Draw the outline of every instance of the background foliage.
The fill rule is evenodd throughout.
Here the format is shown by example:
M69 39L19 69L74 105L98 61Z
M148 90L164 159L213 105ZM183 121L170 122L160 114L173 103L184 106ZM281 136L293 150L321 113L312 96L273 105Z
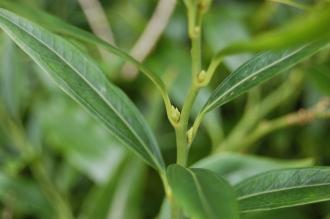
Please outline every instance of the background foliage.
M75 215L80 218L105 218L122 219L155 218L161 208L164 195L161 180L155 171L130 152L97 121L56 87L50 78L2 32L0 32L0 97L0 211L3 218L52 218L53 210L32 171L42 165L51 182L43 180L47 186L56 187L60 195L72 208ZM189 164L201 167L205 166L226 177L232 183L267 170L280 168L330 164L330 122L325 118L309 113L329 110L330 80L330 67L329 50L324 50L291 70L291 74L281 74L207 115L191 149ZM298 7L268 1L216 0L205 18L203 33L203 47L204 62L209 62L216 52L232 42L249 39L260 33L280 26L322 1L300 0ZM167 165L175 162L175 135L167 119L161 98L156 89L144 75L135 73L134 69L106 51L70 38L66 38L75 45L95 59L108 78L125 91L144 115L155 133ZM190 44L187 33L186 13L183 3L178 2L170 20L155 46L145 59L145 64L160 75L170 89L170 96L176 106L181 106L190 82ZM102 0L101 4L111 26L116 45L126 51L131 51L147 24L158 2L154 0ZM19 3L22 9L32 8L44 11L80 28L92 31L80 3L75 0L12 0L11 3ZM328 202L319 204L241 215L245 219L272 218L311 219L330 219L330 206ZM194 118L212 90L228 75L251 57L250 52L225 58L208 89L202 90L193 109ZM198 161L211 153L215 161L224 148L230 152L222 154L221 163L216 165L210 161ZM22 151L23 145L30 145L32 149ZM6 5L8 1L0 0L0 5ZM40 16L30 12L30 16Z

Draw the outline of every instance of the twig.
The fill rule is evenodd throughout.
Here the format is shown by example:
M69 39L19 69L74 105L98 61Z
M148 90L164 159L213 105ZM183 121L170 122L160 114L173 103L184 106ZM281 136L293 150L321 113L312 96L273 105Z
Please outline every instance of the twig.
M97 0L78 0L90 26L93 32L99 37L109 43L114 44L115 44L114 38L113 35L110 24L108 21L104 11L99 1Z
M133 57L142 62L150 53L155 46L166 27L175 8L176 0L160 0L157 6L144 31L139 38L133 47L130 53ZM133 79L137 75L138 71L136 67L128 63L126 63L123 67L122 71L125 78L129 79Z
M324 98L313 107L309 109L300 109L299 111L285 115L276 119L265 121L260 122L256 129L251 133L247 135L242 144L236 146L235 149L236 150L244 149L256 142L258 140L270 133L280 129L296 125L303 125L308 124L318 119L330 119L330 98ZM230 148L233 149L235 148Z
M92 30L95 35L107 42L113 45L116 45L111 26L102 7L102 6L98 0L78 0L79 3L83 11ZM99 50L103 60L116 60L116 57L110 53L106 51L100 47L98 47Z

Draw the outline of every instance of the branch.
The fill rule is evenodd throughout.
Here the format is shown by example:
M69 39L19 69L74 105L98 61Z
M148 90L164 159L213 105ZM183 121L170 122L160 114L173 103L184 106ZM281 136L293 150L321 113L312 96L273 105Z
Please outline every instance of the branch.
M92 30L95 34L96 35L105 41L112 44L116 44L115 43L113 35L110 24L107 19L106 15L102 7L102 6L98 0L78 0L79 3L83 11Z
M288 114L273 120L265 121L260 122L256 129L250 134L246 136L243 143L234 148L230 148L237 150L244 149L251 145L268 134L277 130L292 126L299 125L305 125L310 123L318 119L330 119L330 98L324 98L313 107L309 109L301 109L296 112Z
M155 46L166 27L175 8L176 0L160 0L153 14L144 31L139 38L133 47L130 53L137 60L142 62L150 53ZM136 67L128 63L126 63L123 67L122 71L125 78L132 79L136 77L138 71Z
M79 3L83 11L92 30L95 35L107 42L113 45L116 45L111 27L111 26L103 9L102 6L98 0L78 0ZM116 57L110 53L106 51L100 47L98 47L99 50L103 60L116 60Z

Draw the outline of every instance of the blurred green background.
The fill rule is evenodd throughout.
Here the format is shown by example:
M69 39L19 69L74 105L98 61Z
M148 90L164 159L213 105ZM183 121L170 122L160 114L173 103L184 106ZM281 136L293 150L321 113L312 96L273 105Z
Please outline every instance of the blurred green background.
M3 219L20 218L53 218L54 214L52 208L31 171L30 165L34 162L40 162L54 185L70 204L77 218L114 219L145 219L154 218L158 215L164 196L162 185L157 173L128 151L97 121L57 88L51 79L2 32L0 32L0 112L0 214ZM229 139L244 114L253 103L260 102L275 93L280 100L270 111L258 120L268 120L280 117L303 108L309 108L330 96L330 66L329 51L324 51L298 66L292 74L283 74L276 77L252 91L256 99L244 95L209 115L199 133L192 147L189 163L192 164L211 153L212 149ZM269 1L235 0L215 0L204 22L203 37L203 45L204 67L215 53L229 43L250 38L259 33L280 26L294 17L305 13L305 9L290 6ZM123 62L99 49L70 39L74 44L94 58L111 80L125 91L143 113L156 134L167 164L174 162L176 150L174 133L166 117L160 95L146 77L140 74L132 75ZM170 89L171 96L176 106L181 106L185 94L190 81L190 44L187 34L186 12L182 2L178 1L169 22L163 21L166 27L152 49L145 58L144 63L163 77ZM317 165L330 165L330 121L319 119L314 121L277 130L257 140L244 148L241 153L259 155L264 157L286 159L310 159ZM111 27L115 44L129 53L143 32L160 1L156 0L102 0L100 3ZM44 11L88 31L92 30L81 3L76 0L12 0L8 2L20 4L23 11L29 7ZM324 203L267 212L242 215L243 219L276 218L305 219L330 219L330 203ZM194 109L195 115L213 88L229 74L254 54L242 54L226 58L217 72L209 90L203 90ZM303 0L298 2L307 7L317 7L322 1ZM22 153L21 145L29 145L32 149L27 153ZM245 141L246 133L241 138L233 137L240 141ZM6 0L0 0L1 5Z

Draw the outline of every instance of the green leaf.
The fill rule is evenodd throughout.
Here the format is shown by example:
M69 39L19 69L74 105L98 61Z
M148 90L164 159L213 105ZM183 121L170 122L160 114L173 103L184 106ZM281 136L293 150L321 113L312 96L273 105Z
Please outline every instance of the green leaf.
M330 200L330 168L326 167L310 167L312 168L289 169L275 170L257 175L239 183L235 188L239 202L241 211L244 212L267 210L289 207Z
M4 35L4 45L1 51L0 84L0 98L4 106L10 115L16 118L18 118L20 114L23 110L26 105L26 100L30 93L29 90L29 79L27 73L26 75L27 68L22 66L26 65L21 58L19 49L16 46L11 40L10 38Z
M171 207L167 199L164 199L160 208L160 210L157 217L155 218L158 219L172 219L171 214Z
M144 181L146 170L146 166L140 161L136 159L131 159L123 171L117 183L116 190L113 196L110 208L109 209L107 218L123 219L140 218L141 213L140 202L143 195L144 187L145 186Z
M235 153L223 153L204 158L193 165L193 167L200 168L208 169L227 180L232 184L236 184L245 179L261 173L276 169L286 168L290 168L311 166L313 163L312 159L286 160L269 158L257 156L250 155L246 155Z
M318 39L322 36L330 37L330 4L326 3L322 9L312 11L311 13L300 16L296 18L282 26L274 30L261 34L250 40L239 42L234 43L225 48L218 53L215 57L219 58L225 55L244 52L255 52L265 50L281 49L290 47L294 46L298 46L311 41Z
M189 216L194 219L238 219L239 217L238 205L235 199L234 191L230 185L224 180L210 171L202 169L189 169L176 165L171 165L168 169L167 174L169 183L173 191L173 195L175 199L182 207L187 214Z
M61 89L91 112L95 116L102 121L111 132L126 145L132 149L148 163L152 166L159 170L164 168L163 160L156 141L151 131L143 117L126 95L119 89L108 81L97 65L88 57L71 44L62 38L51 33L35 24L4 9L0 9L0 26L13 40L24 51L42 68L49 73Z
M144 180L146 165L145 165L135 157L130 156L127 162L123 163L112 178L105 184L100 186L96 186L91 189L84 202L80 213L79 218L83 219L96 218L100 219L113 218L117 219L132 218L141 218L137 216L141 214L140 200L143 194Z
M269 79L277 74L289 69L298 63L318 52L323 48L329 45L329 41L323 40L319 40L305 45L298 48L284 50L276 52L264 52L257 55L248 61L227 77L214 91L202 109L202 114L221 106L244 93L253 87Z
M17 4L8 1L4 1L0 2L0 6L7 8L15 12L20 15L28 18L34 22L50 30L59 34L65 35L73 38L99 46L105 49L111 53L134 65L152 81L160 91L165 99L169 101L165 85L160 77L144 65L135 59L125 52L118 48L112 45L92 34L67 23L60 19L56 17L39 10L32 8L25 4Z
M281 218L300 219L310 219L310 218L307 213L300 208L286 208L284 209L280 209L269 211L265 211L251 212L247 214L242 214L241 217L243 219L277 219Z

